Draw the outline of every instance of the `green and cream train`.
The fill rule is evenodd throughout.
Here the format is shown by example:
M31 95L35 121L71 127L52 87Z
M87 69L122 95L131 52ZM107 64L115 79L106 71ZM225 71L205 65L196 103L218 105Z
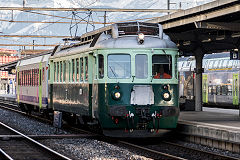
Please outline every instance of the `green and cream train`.
M133 22L129 23L121 23L115 24L84 34L80 37L74 38L80 42L67 46L57 47L46 55L50 55L47 61L49 66L38 62L40 76L39 80L44 79L46 83L40 85L45 85L36 90L37 104L41 108L51 109L63 113L63 118L67 119L70 117L82 125L92 126L98 126L105 135L117 137L141 137L158 136L161 129L171 129L176 127L179 113L178 100L178 78L177 63L178 51L176 46L163 31L161 25L148 23ZM27 104L27 102L21 100L22 95L21 84L18 87L18 99L19 103ZM48 92L46 96L48 97L47 107L44 106L45 100L40 100L47 88ZM17 67L20 74L23 69L24 64ZM43 73L42 67L48 68Z

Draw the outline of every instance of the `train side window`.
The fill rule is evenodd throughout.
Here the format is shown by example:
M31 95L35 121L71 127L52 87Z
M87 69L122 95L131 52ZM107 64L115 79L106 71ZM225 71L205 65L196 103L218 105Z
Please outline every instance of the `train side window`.
M24 86L24 71L22 71L22 86Z
M59 82L62 82L62 61L60 61L59 64Z
M54 82L56 82L56 62L54 62Z
M28 80L27 69L25 72L26 81L25 85L27 86L28 84Z
M35 73L35 69L33 69L33 86L37 85L35 83L36 74Z
M232 93L232 85L228 85L227 89L228 91L228 95L230 95L231 97Z
M33 70L31 68L30 73L30 85L33 86L33 80L32 82L33 78Z
M75 59L72 59L72 82L75 82Z
M23 87L23 71L21 71L21 84Z
M57 62L57 72L56 70L57 74L57 82L59 82L59 76L60 78L59 69L59 62Z
M216 86L212 86L212 95L216 95Z
M28 71L29 75L29 86L31 86L31 70Z
M215 61L211 60L209 63L209 69L213 69L213 62Z
M222 91L221 88L222 90L221 86L217 85L216 88L216 95L222 95Z
M213 95L212 90L212 86L208 86L208 94Z
M104 56L102 55L98 55L98 75L99 79L103 79L104 77Z
M81 77L80 75L80 81L83 81L84 77L84 73L83 68L84 70L83 66L84 66L83 62L83 58L80 58L80 73Z
M79 82L79 58L77 58L76 61L76 81Z
M136 78L140 79L144 79L148 77L148 58L146 54L139 54L135 56L135 74Z
M34 69L34 84L36 87L37 83L37 71L38 70Z
M171 56L167 55L153 55L152 58L152 75L154 79L171 79L172 77L172 60Z
M233 60L228 60L228 68L232 68L233 66Z
M39 70L37 68L35 74L36 72L36 78L35 81L37 87L38 85L38 79L39 75L38 74Z
M68 65L68 82L71 82L71 64L69 60Z
M28 87L30 84L30 77L29 70L27 70L27 83Z
M26 82L25 84L27 87L28 83L28 76L27 69L25 73L26 78Z
M24 71L25 77L25 87L27 84L27 71L26 70Z
M223 68L227 68L227 64L229 64L227 62L229 61L227 60L223 60L222 67Z
M63 61L63 82L67 81L66 80L66 63L67 62Z
M88 57L85 57L85 81L88 81Z
M224 85L222 87L222 95L227 95L228 94L227 91L227 87L228 86Z
M214 60L216 61L213 61L213 68L216 69L217 67L218 61Z
M39 70L37 68L36 70L36 86L38 86L38 82L39 76L38 74Z

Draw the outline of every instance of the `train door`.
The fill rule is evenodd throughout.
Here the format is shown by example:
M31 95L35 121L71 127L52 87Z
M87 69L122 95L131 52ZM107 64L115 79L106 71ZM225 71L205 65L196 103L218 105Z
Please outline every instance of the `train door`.
M202 85L202 93L203 103L208 103L208 79L207 74L204 74L202 77L202 82L203 80Z
M93 60L92 75L92 83L93 81L92 86L92 118L96 118L95 116L97 112L98 108L98 90L97 75L97 57L95 56L93 56Z
M19 67L17 67L17 74L15 75L17 75L16 79L17 83L16 82L17 88L16 86L17 89L17 93L16 91L17 95L17 101L19 105L19 92L20 80L20 76Z
M232 90L233 100L233 105L238 105L239 103L239 74L238 73L236 74L237 73L233 74L233 86Z
M40 62L39 65L39 108L42 109L42 62Z

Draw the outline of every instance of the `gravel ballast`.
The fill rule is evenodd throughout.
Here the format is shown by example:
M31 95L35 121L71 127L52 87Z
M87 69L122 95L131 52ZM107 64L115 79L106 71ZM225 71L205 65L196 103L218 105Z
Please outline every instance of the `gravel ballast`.
M83 138L78 138L74 139L58 139L44 140L40 140L40 142L60 153L64 155L68 156L74 159L81 159L102 160L114 160L118 159L119 160L150 160L150 158L147 158L129 151L126 149L104 142L96 140ZM63 134L72 134L61 129L57 131L53 126L36 121L24 116L14 112L6 110L0 109L0 121L4 123L25 134L32 135L40 135Z
M115 159L122 160L148 160L150 159L133 152L121 147L98 140L83 138L67 139L55 139L39 140L40 142L62 154L69 157L73 159L80 159L103 160L111 160ZM8 110L0 109L0 121L8 125L25 134L30 135L42 135L65 134L73 134L63 130L57 130L51 125L45 124L41 122L34 120L22 115ZM197 144L182 142L184 141L178 141L178 143L189 147L207 151L235 157L240 158L239 154L234 154L230 152L216 149Z

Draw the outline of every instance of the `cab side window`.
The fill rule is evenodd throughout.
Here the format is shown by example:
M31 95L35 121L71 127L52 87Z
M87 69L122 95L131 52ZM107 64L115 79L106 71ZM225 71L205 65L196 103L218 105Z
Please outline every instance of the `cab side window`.
M98 75L99 79L102 79L104 76L104 56L102 55L98 55Z
M88 81L88 57L85 57L85 81Z
M171 79L172 77L172 61L171 56L167 55L153 55L152 58L152 75L154 79Z

